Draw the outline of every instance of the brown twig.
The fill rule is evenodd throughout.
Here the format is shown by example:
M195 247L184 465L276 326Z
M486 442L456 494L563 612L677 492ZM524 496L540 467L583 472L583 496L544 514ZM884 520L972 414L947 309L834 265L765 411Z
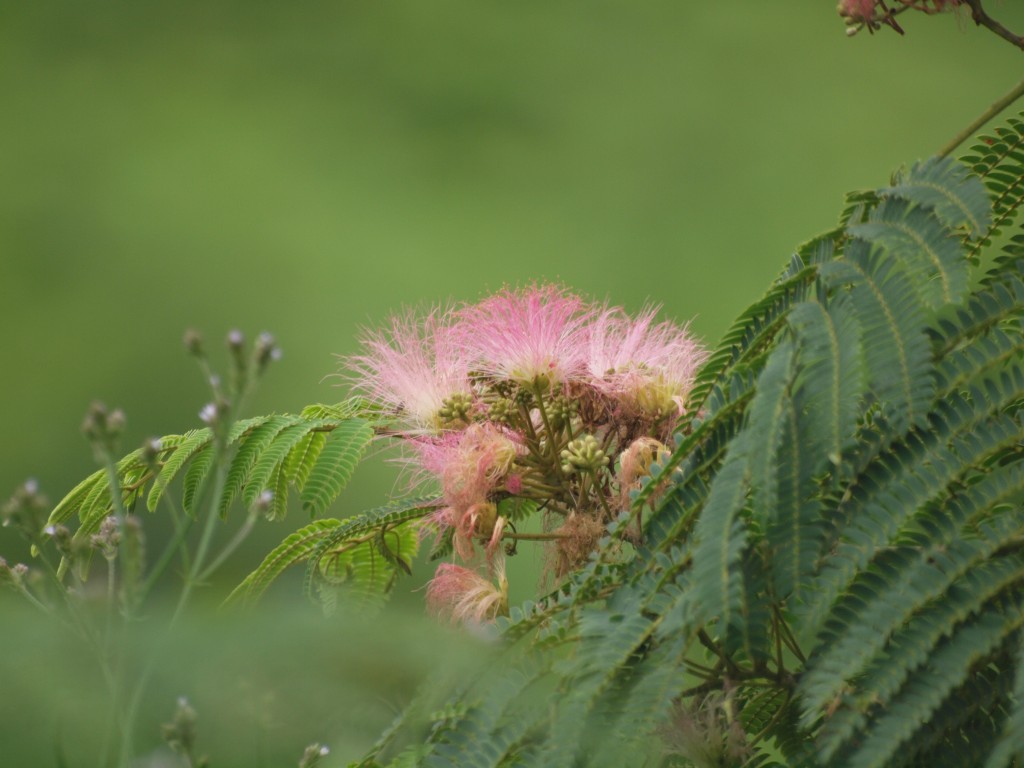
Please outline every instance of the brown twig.
M1000 23L988 15L982 6L982 0L964 0L965 4L971 9L972 17L976 25L983 26L1020 49L1024 50L1024 37L1014 34Z
M530 541L550 541L569 538L572 534L555 531L544 533L527 533L505 532L501 535L503 539Z

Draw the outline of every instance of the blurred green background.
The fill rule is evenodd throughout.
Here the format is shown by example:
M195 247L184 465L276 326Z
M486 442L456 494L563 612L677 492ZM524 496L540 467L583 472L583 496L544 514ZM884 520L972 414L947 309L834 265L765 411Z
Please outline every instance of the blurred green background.
M353 353L359 329L406 305L475 298L504 284L550 279L634 310L651 300L712 344L741 310L758 298L796 245L833 224L846 190L883 185L898 165L932 154L1021 77L1021 53L961 17L905 14L906 38L889 31L847 39L832 2L525 0L517 3L439 2L83 2L38 2L0 4L0 358L2 365L0 493L34 476L54 502L94 467L78 426L92 398L127 411L126 451L147 437L195 428L208 391L179 342L186 327L203 329L215 347L229 328L273 332L286 353L251 404L252 412L287 411L345 396L323 377L337 368L333 354ZM344 494L337 515L376 505L394 484L394 469L376 462ZM281 526L265 526L238 559L240 570L252 567L269 546L299 525L295 516ZM990 10L1012 29L1024 30L1024 6L1005 1ZM19 551L14 538L0 530L0 552Z

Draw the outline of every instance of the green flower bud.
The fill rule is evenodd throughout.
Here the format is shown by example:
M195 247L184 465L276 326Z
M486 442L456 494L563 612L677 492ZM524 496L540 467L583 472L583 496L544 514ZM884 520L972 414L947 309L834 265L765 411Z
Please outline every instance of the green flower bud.
M566 474L571 474L575 472L593 472L609 465L609 458L602 449L598 440L593 435L587 434L570 442L561 453L562 463L562 471Z
M492 422L506 425L510 425L517 415L517 407L514 402L506 398L502 398L491 405L488 413L488 417Z
M438 412L439 417L444 425L450 425L461 422L465 424L469 424L471 420L471 413L473 402L470 395L462 393L455 393L444 400L441 408Z

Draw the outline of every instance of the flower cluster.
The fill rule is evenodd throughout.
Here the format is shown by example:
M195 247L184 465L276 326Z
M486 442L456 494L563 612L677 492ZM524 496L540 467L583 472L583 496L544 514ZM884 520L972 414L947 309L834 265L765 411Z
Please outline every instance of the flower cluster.
M863 25L870 31L876 30L884 23L902 34L903 30L896 21L895 16L907 10L915 10L930 14L940 13L949 8L957 8L963 0L892 0L890 8L883 0L839 0L837 10L847 23L849 32L854 33Z
M355 390L394 419L394 431L405 443L416 480L436 482L440 488L439 509L427 521L458 558L476 570L450 564L440 567L427 595L434 608L461 620L486 621L506 609L507 597L503 559L524 538L552 541L556 574L560 576L583 562L609 521L629 505L629 493L660 454L685 410L686 397L706 353L684 327L657 319L657 308L647 308L634 318L620 308L593 303L554 285L504 290L473 305L435 309L420 317L410 312L391 319L385 330L366 333L361 354L344 359ZM518 533L517 526L538 509L545 514L545 533Z

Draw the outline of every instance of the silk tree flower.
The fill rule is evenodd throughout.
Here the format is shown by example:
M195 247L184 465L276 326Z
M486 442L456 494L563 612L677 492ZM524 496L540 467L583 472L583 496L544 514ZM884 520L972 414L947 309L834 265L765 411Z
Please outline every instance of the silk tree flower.
M462 509L486 500L489 494L496 490L510 473L515 460L524 450L508 431L491 423L475 423L460 431L449 431L435 438L415 440L412 444L422 470L440 480L445 501L451 506Z
M383 331L368 332L361 341L366 353L345 358L344 362L350 370L354 389L361 392L373 403L400 414L413 432L434 433L447 426L468 423L472 400L467 363L460 341L453 335L450 321L451 313L435 309L421 319L411 312L391 318L389 328Z
M631 505L630 493L640 489L642 478L649 474L651 466L656 460L661 461L668 457L670 452L666 445L653 438L645 436L637 439L630 444L620 455L618 476L620 491L619 505L621 510L629 510Z
M514 484L517 476L510 474L517 456L524 450L507 431L491 423L476 423L462 431L446 433L436 438L417 440L411 444L418 455L421 472L439 479L446 507L431 517L431 521L439 528L453 527L455 531L454 545L461 558L468 559L474 555L473 539L489 537L488 551L493 552L500 538L504 520L498 519L495 505L489 501L489 496L509 480Z
M867 21L873 18L876 0L840 0L838 8L840 15L855 21Z
M497 585L474 570L448 563L440 564L427 589L426 598L428 606L435 614L447 617L454 623L483 624L508 611L508 588L503 559L499 558L494 567Z
M619 308L606 308L590 324L587 367L591 384L598 392L621 404L628 414L658 420L674 413L679 415L683 413L685 397L692 385L697 369L707 357L706 351L689 335L688 330L669 321L655 322L658 307L648 307L634 320Z
M468 350L472 352L474 370L501 380L510 380L529 388L538 387L543 389L579 378L584 372L587 324L593 313L593 308L579 297L553 285L534 285L523 289L507 289L459 312L458 334Z

